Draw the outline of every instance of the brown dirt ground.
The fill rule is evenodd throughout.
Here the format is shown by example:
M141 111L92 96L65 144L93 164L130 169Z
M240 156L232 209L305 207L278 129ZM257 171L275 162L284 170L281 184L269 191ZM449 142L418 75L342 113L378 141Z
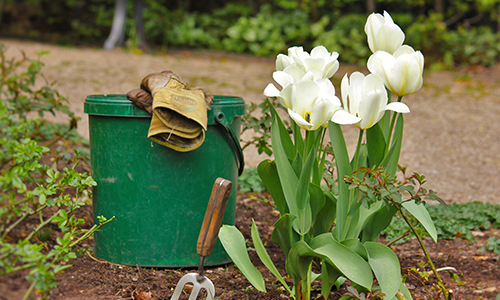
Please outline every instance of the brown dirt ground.
M74 266L58 276L58 287L52 290L50 299L59 300L89 300L97 299L118 300L122 299L143 300L154 299L169 300L177 283L184 274L197 270L187 269L155 269L117 265L85 255L69 262ZM500 291L500 255L489 251L481 252L480 249L491 235L500 235L499 230L492 230L477 233L477 243L471 244L462 239L442 240L436 244L428 240L424 240L436 267L454 267L457 271L459 281L454 281L446 272L440 273L448 288L454 291L455 299L471 300L482 299L494 299ZM250 251L250 258L265 277L267 294L255 290L234 265L206 268L206 276L210 278L215 286L217 299L227 300L234 299L257 299L262 300L289 299L272 274L262 265L255 252ZM283 256L278 246L270 241L272 225L277 219L278 213L265 203L266 195L247 193L239 193L238 197L235 224L249 241L251 220L254 219L271 258L281 273L285 274ZM422 277L410 269L415 268L422 272L430 272L429 268L422 265L425 260L417 241L413 239L403 244L391 246L401 261L402 274L408 274L407 284L415 299L430 299L426 287L436 297L437 293L433 286L436 282L432 274L424 286ZM20 299L30 284L24 280L25 273L21 272L4 276L0 282L0 300L11 300ZM332 291L328 299L338 299L346 292L345 285L339 289ZM90 207L84 207L79 216L92 220ZM81 247L88 247L90 254L93 242L89 239ZM319 293L320 287L318 283L314 288L314 294ZM35 295L29 299L37 299ZM90 227L90 221L85 226Z
M449 72L427 72L422 90L403 99L413 112L406 117L405 135L401 164L426 176L432 189L448 202L461 202L478 201L499 203L498 167L500 162L499 137L496 129L500 125L499 66L491 68L474 68ZM149 73L170 69L179 75L192 86L205 86L211 94L242 96L248 103L263 101L262 90L270 82L275 59L202 51L170 51L165 54L140 54L118 49L111 51L89 48L70 48L32 42L0 39L0 43L8 47L9 55L16 56L23 51L33 58L39 50L49 50L50 54L43 57L46 67L42 70L49 82L55 82L55 88L68 98L73 109L82 119L79 124L79 132L88 137L87 119L83 111L83 101L88 94L124 93L139 86L141 79ZM158 270L120 266L94 260L87 255L70 262L75 266L60 275L59 287L53 290L51 299L149 299L146 294L151 292L151 299L169 299L173 289L180 277L190 270ZM499 235L498 231L490 230L482 233L477 244L470 244L463 240L441 241L437 244L428 243L433 258L437 267L453 266L461 273L462 283L448 282L455 292L456 299L493 299L500 291L499 255L478 251L490 235ZM251 289L248 283L233 265L209 269L207 273L217 287L217 297L224 299L287 299L286 293L282 292L270 274L260 265L266 279L269 294L264 294ZM251 218L255 219L275 261L284 274L283 263L276 245L268 241L276 215L270 207L254 200L262 195L238 194L236 224L248 238ZM400 258L404 273L409 272L410 287L417 298L427 299L423 286L418 280L419 276L408 270L424 260L415 240L393 248ZM0 299L19 299L27 286L22 273L5 276L0 282ZM263 157L252 150L245 153L248 167L254 167ZM352 149L356 132L346 126L346 136ZM351 66L341 66L336 79L357 68ZM330 299L337 299L343 290L332 292ZM81 212L90 219L91 209ZM251 253L253 261L257 262L256 255ZM91 240L84 246L93 246Z

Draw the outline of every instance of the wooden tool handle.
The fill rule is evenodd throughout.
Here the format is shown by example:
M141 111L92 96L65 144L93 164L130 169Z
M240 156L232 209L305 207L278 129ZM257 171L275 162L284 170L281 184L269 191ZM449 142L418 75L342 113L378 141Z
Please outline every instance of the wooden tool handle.
M232 182L228 180L218 177L215 182L212 190L203 222L197 244L197 253L203 257L208 257L211 253L216 243L219 231L232 187Z

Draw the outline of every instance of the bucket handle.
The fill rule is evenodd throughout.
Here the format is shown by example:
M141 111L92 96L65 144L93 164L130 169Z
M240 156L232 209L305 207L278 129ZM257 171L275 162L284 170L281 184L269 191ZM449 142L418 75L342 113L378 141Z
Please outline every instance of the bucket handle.
M239 177L242 173L244 169L244 158L243 151L239 142L234 133L230 127L229 121L228 121L223 112L218 112L214 118L215 121L223 127L226 131L231 140L230 143L229 143L237 159L238 167L238 175Z

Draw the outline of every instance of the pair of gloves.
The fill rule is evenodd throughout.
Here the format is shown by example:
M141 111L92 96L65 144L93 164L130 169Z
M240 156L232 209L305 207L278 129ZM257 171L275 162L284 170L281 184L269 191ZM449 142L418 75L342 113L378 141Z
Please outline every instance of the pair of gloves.
M188 88L187 85L181 78L170 71L162 71L164 72L150 74L143 79L139 89L133 90L127 93L127 98L140 108L145 110L152 115L151 123L148 134L148 138L160 144L181 152L185 152L193 150L201 146L205 138L205 132L207 129L207 110L210 109L213 97L206 94L206 90L202 88Z

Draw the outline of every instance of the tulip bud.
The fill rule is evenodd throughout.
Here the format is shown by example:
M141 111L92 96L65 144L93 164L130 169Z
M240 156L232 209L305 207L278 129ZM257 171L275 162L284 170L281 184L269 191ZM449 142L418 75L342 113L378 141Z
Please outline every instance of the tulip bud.
M390 15L385 10L383 15L376 13L372 13L368 18L364 30L367 35L369 48L374 53L377 51L385 51L393 54L403 43L406 35L398 25L394 23Z
M386 87L398 96L402 96L410 94L420 89L423 83L424 55L419 51L415 51L411 46L403 45L395 51L393 55L384 51L378 51L370 56L368 60L367 67L370 72L379 76L383 81Z

